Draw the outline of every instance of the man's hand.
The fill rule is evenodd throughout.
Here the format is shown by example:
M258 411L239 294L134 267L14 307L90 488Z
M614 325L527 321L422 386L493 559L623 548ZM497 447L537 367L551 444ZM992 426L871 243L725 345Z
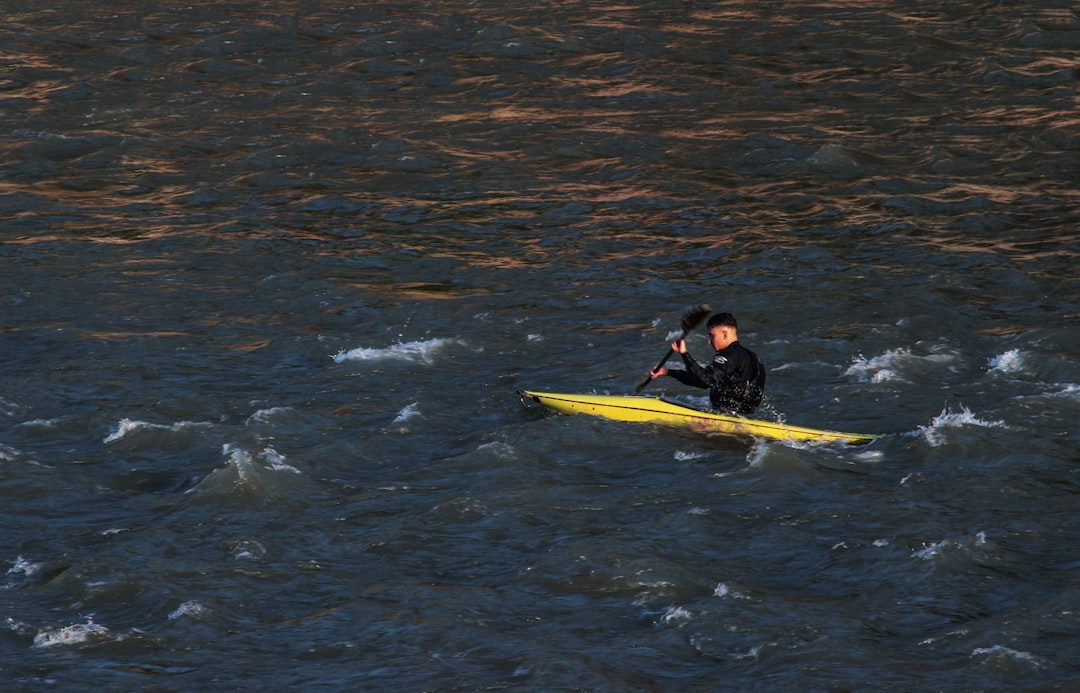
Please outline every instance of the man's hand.
M662 366L658 366L658 367L650 371L651 379L655 379L663 376L668 373L668 369Z
M687 348L684 339L679 339L671 343L671 349L675 352L681 354L687 353Z

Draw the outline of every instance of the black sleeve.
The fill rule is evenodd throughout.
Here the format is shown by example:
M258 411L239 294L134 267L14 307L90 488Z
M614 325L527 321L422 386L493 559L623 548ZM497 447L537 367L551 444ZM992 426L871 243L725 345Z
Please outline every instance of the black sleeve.
M708 369L704 368L687 353L681 354L686 370L669 370L668 374L682 383L691 387L704 388L710 387L708 376Z

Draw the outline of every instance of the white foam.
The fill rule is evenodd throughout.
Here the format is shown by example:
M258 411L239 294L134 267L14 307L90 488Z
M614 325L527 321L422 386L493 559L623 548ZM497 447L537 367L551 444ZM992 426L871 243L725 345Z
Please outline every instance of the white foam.
M759 467L763 464L769 453L770 449L767 443L760 439L755 439L750 451L747 456L747 460L751 467Z
M18 424L17 427L34 428L42 428L49 429L56 428L62 420L58 418L48 419L44 419L38 418Z
M750 599L746 595L740 592L732 590L726 583L721 582L716 585L713 591L713 596L719 598Z
M184 493L197 495L214 494L268 496L274 494L290 493L296 491L296 482L282 475L282 472L303 476L300 470L286 462L286 457L269 446L254 452L229 443L222 445L222 454L228 457L224 466L216 468L208 474L197 484Z
M1018 349L1012 349L988 360L989 370L1005 373L1014 373L1022 371L1025 365L1025 355Z
M267 447L262 450L263 459L269 464L270 468L276 471L285 471L297 474L301 474L300 470L293 466L285 462L285 456L275 450L271 447Z
M407 421L420 415L419 404L414 402L408 405L401 410L391 424L399 424L407 422Z
M691 612L682 607L668 607L661 618L661 622L665 624L681 621L687 621L691 620L693 616Z
M954 412L947 407L927 427L919 427L918 431L924 436L931 446L936 447L945 444L945 430L959 428L966 426L993 427L1005 427L1005 423L1001 420L989 421L978 418L970 409L962 406L959 412Z
M30 561L20 555L16 559L12 566L7 572L8 575L18 575L26 577L32 576L40 570L43 564Z
M446 338L435 338L424 341L417 341L395 344L385 348L372 348L360 347L347 351L342 351L332 357L337 364L347 361L368 361L391 360L405 361L429 365L433 364L437 355L442 351L451 346L465 344L461 340Z
M972 652L971 657L985 657L988 659L1002 659L1031 665L1037 668L1043 666L1042 660L1031 653L1010 648L1000 645L995 645L991 647L981 648L975 648Z
M86 624L75 624L52 630L43 630L38 632L34 639L33 648L46 648L61 645L75 645L94 640L102 640L111 636L111 632L105 627L88 620Z
M860 382L880 383L894 380L905 381L905 372L921 364L941 365L955 360L955 354L947 353L936 353L923 356L914 356L908 348L899 348L886 351L880 355L869 358L859 355L845 371L844 375L856 377Z
M183 603L167 616L170 620L174 620L184 616L188 616L198 618L208 613L209 609L199 602L195 600L190 600Z
M924 544L923 548L915 552L914 556L922 560L931 560L940 554L951 543L947 540L943 540L943 541L926 545Z
M246 424L259 423L269 423L275 418L289 414L294 410L290 407L272 407L265 409L261 409L257 411L248 418Z
M175 432L183 431L198 426L209 426L209 423L198 423L187 421L181 421L171 425L156 424L124 418L118 424L116 429L104 438L103 442L107 444L121 440L128 436L141 431L151 430Z
M877 383L900 378L896 364L903 358L910 357L910 351L906 349L890 350L879 356L868 358L861 355L855 359L851 365L845 370L845 375L856 377L859 381Z

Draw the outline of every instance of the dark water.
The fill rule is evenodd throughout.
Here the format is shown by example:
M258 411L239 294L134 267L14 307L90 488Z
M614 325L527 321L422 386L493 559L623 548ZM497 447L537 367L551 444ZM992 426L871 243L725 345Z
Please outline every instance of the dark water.
M634 2L164 3L4 2L0 42L0 610L0 681L4 690L1041 690L1080 687L1080 377L1078 17L1074 2ZM771 367L765 417L816 427L896 434L866 447L806 446L717 438L575 417L551 417L519 403L515 389L626 393L660 356L684 306L702 301L739 315L741 336ZM671 379L648 392L691 395Z

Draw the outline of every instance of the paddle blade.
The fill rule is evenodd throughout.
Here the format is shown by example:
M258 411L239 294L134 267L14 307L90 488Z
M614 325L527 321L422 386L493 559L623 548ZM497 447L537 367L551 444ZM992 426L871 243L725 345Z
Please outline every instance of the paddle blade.
M711 313L711 308L706 304L701 304L687 309L683 314L680 324L681 335L675 337L675 339L679 339L683 338L698 325ZM651 380L651 370L636 387L632 390L631 395L638 395ZM668 351L653 370L661 368L675 352L670 347Z
M701 323L711 312L710 306L706 304L701 304L687 309L684 313L680 322L680 328L684 337Z

